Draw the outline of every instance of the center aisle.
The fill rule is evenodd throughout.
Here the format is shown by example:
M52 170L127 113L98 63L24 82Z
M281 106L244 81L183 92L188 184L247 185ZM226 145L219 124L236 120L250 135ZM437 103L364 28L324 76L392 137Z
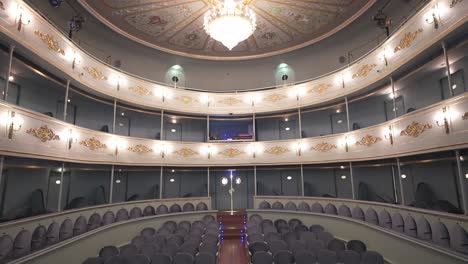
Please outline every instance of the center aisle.
M217 218L221 225L221 236L219 254L219 264L245 264L249 263L247 250L245 246L245 227L246 215L245 211L237 211L232 215L228 212L218 212Z

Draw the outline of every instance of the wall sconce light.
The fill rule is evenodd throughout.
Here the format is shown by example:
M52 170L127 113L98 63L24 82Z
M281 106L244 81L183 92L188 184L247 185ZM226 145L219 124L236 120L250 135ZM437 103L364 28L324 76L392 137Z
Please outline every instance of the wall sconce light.
M259 153L263 152L263 146L259 143L253 143L249 145L248 145L247 149L247 153L251 155L252 155L253 158L256 158L257 153Z
M292 97L296 97L296 100L299 101L301 96L303 96L305 93L305 89L302 87L293 87L289 92L289 96Z
M444 6L436 2L432 7L430 11L424 16L425 21L429 24L433 24L435 29L437 30L442 23L441 16L444 11Z
M24 120L13 111L7 113L5 113L0 117L2 125L3 124L4 124L7 130L7 135L8 139L12 139L13 137L15 132L20 130L22 127Z
M205 104L204 105L206 104L209 108L210 104L210 99L208 95L207 94L204 94L200 95L200 100L201 104Z
M78 138L75 132L70 128L65 130L61 133L61 137L66 139L67 141L67 148L70 149L72 148L72 144L78 141Z
M81 64L81 60L82 60L81 56L75 51L73 51L69 50L69 51L65 53L65 59L72 62L72 69L75 69L76 65L77 65Z
M345 83L352 79L351 73L347 72L346 72L339 74L339 76L337 76L335 80L337 84L341 85L343 89L344 87L345 89Z
M112 85L116 85L117 87L117 91L119 91L120 90L120 86L125 84L126 83L125 79L120 76L122 75L113 74L109 77L109 81Z
M304 142L300 140L300 141L293 143L293 146L292 146L295 151L299 157L300 155L301 157L303 149L306 149L307 147L305 143L306 142Z
M436 124L440 127L444 127L445 129L445 133L448 134L450 133L449 119L452 115L447 107L445 107L442 109L442 113L438 113L435 118L436 120Z
M156 150L155 152L160 154L161 156L161 158L165 158L166 153L170 152L172 148L170 145L162 142L156 144L155 149Z
M31 20L31 16L26 12L22 6L18 5L17 12L16 22L17 24L17 30L20 31L22 30L23 26L30 24Z
M247 96L246 100L247 102L247 103L251 104L252 107L256 106L254 105L260 102L261 100L261 96L260 98L259 94L254 94Z
M119 149L124 148L125 148L125 142L122 140L117 138L113 138L109 141L109 145L111 149L114 149L114 155L116 155L116 157L119 153Z
M202 145L200 148L200 152L204 155L206 155L208 159L211 159L212 153L214 153L216 151L216 147L209 144L207 145Z
M227 177L222 177L221 179L221 183L224 187L225 186L229 183L229 181Z
M166 99L170 98L171 97L171 93L170 90L169 90L165 88L160 88L161 90L160 94L161 96L162 102L164 103Z
M388 59L392 57L393 56L393 52L389 49L387 49L386 46L383 50L378 56L379 59L384 62L385 66L388 66Z
M383 132L384 136L385 139L390 141L391 146L392 145L394 144L393 133L393 127L391 125L387 128L385 128Z
M345 136L345 137L339 140L339 145L343 146L344 147L346 152L349 152L349 146L354 142L356 141L351 137L349 136Z

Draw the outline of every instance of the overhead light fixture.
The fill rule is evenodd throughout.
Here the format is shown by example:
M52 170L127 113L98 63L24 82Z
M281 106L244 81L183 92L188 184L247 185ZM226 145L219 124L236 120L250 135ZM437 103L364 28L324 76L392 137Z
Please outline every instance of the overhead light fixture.
M213 8L206 13L204 19L204 28L210 37L222 43L226 47L231 50L241 42L250 37L256 29L256 17L254 12L241 2L237 2L233 0L224 0L224 2L213 1Z
M286 127L285 130L288 131L290 130L290 127Z
M341 169L345 169L345 166L341 165L340 168Z
M287 176L286 179L290 181L291 179L292 181L292 176Z
M176 179L172 178L169 180L171 183L175 182L175 180Z
M175 169L172 169L171 172L174 173L175 173Z
M401 177L402 179L406 179L407 175L406 177L406 174L402 174Z
M171 129L171 132L174 133L176 132L176 129L172 128L174 129Z
M119 180L118 178L115 182L116 184L120 184L121 182L120 178Z
M170 121L174 124L178 123L176 122L178 121L174 118Z
M455 84L452 85L452 90L455 90L457 87L457 85ZM10 75L10 77L11 77L11 76Z
M228 178L226 177L222 177L221 182L222 185L225 186L228 184Z
M287 118L285 118L284 121L287 122L290 120Z
M14 77L13 75L10 75L8 79L9 82L13 82L15 78Z
M465 175L465 179L466 177L468 180L468 173L466 173Z
M56 180L55 182L58 186L59 184L60 186L61 182L60 180Z
M238 176L235 180L235 183L238 185L240 185L242 182L241 178L239 177Z
M344 180L348 177L346 175L342 175L341 178L343 180Z

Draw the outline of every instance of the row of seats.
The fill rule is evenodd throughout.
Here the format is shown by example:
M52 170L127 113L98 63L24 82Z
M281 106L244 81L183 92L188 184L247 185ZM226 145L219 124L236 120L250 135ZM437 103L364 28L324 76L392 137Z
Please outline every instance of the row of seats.
M74 222L70 219L66 219L60 224L56 222L51 223L48 227L41 225L37 226L33 232L24 229L18 233L14 239L6 234L0 237L0 263L4 263L8 261L22 257L35 251L43 249L49 246L98 228L105 225L137 218L172 213L208 210L208 206L202 202L195 206L191 203L185 203L182 207L178 204L174 204L169 207L165 205L160 205L156 208L150 205L146 206L143 210L139 207L134 207L129 211L124 208L119 209L115 214L113 211L108 211L101 216L99 213L94 213L87 219L83 216L79 216Z
M439 220L431 223L422 216L416 219L408 213L404 218L400 213L396 212L391 215L387 210L383 209L379 213L371 207L367 208L365 212L358 206L351 209L347 206L342 204L338 208L333 204L329 203L324 207L318 202L311 205L303 201L297 204L289 200L284 206L281 202L277 201L272 204L266 201L262 201L259 205L259 209L267 209L323 213L333 215L337 215L345 217L349 217L357 220L387 228L400 233L429 242L435 243L440 246L454 250L464 254L468 254L468 234L465 229L458 224L452 224L449 228Z
M253 264L290 264L294 263L299 264L311 264L315 263L324 264L334 264L338 263L353 264L384 264L383 258L379 253L372 251L368 251L366 245L361 241L357 240L353 240L346 243L335 238L320 225L305 226L299 219L291 219L287 221L283 219L272 221L268 219L264 219L260 216L254 213L249 219L247 226L247 241Z
M220 228L214 217L210 215L205 215L201 221L195 221L192 223L188 221L182 221L178 223L171 221L167 221L157 230L151 227L145 228L127 244L119 248L113 245L106 246L100 249L98 256L86 259L82 264L188 264L216 264L216 260L218 251Z

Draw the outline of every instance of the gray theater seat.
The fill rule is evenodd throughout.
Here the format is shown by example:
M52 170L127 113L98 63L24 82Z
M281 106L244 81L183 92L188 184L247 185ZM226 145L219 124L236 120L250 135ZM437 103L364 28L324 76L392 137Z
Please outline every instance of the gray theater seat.
M77 236L85 233L86 231L87 233L87 221L85 217L83 216L81 216L77 218L73 227L73 236Z
M185 203L183 206L182 211L187 212L195 211L195 208L193 204L191 203Z
M139 218L143 216L143 212L142 212L141 208L137 207L133 207L130 211L129 216L130 219L134 219Z
M102 221L101 216L97 213L95 213L91 215L88 221L88 231L94 230L95 229L101 227L102 223Z
M367 251L367 249L366 244L359 240L350 240L346 245L347 250L351 250L356 252L360 254L361 254Z
M296 252L295 257L296 264L308 264L315 263L317 259L316 255L311 251L305 250L301 251Z
M281 240L275 240L270 242L269 241L268 245L270 249L269 250L273 255L274 256L277 252L285 250L288 250L288 246L285 241Z
M92 258L88 258L81 264L104 264L105 260L99 257L90 257Z
M138 254L138 249L135 245L129 244L120 247L119 251L119 255L124 256L134 256Z
M371 208L367 208L365 214L365 221L372 224L377 225L379 224L378 220L378 216L376 211L375 210Z
M362 256L362 264L384 264L384 260L381 254L378 253L373 251L366 251Z
M404 219L404 233L408 235L413 237L417 237L417 228L416 223L414 219L411 215L407 215Z
M417 237L420 239L428 241L432 241L432 232L431 227L429 223L424 217L420 217L417 222L416 224L417 228Z
M181 252L179 253L177 253L174 258L173 261L174 264L193 264L194 260L193 256L187 253Z
M338 254L342 251L346 250L346 246L344 242L340 240L336 239L329 240L327 248L332 251L336 252Z
M31 244L31 251L34 251L39 250L45 247L46 247L47 237L47 232L46 228L42 225L38 226L38 228L37 226L32 235Z
M59 242L60 240L60 227L58 223L54 222L50 224L47 230L46 239L46 244L47 246L52 245ZM72 228L69 229L72 230Z
M113 246L106 246L102 248L101 249L99 252L99 257L104 258L102 259L106 260L114 256L117 256L119 253L119 251L117 247Z
M295 203L290 201L286 203L284 208L289 211L297 211L297 207Z
M379 214L379 225L385 228L387 228L391 229L392 227L392 219L388 211L384 210L381 210Z
M320 203L316 202L317 203L312 204L311 211L317 213L323 213L324 211L323 207Z
M26 230L23 230L19 232L15 238L13 245L13 256L14 258L18 258L26 255L30 253L31 249L31 235L30 231Z
M201 202L196 205L196 209L197 211L201 211L208 210L208 206L203 202Z
M125 221L129 219L129 215L127 210L124 208L122 208L118 210L116 216L115 221L118 222Z
M172 261L171 257L165 254L159 253L155 253L157 254L153 254L150 258L152 264L156 263L159 264L171 264L172 262Z
M158 215L165 214L169 213L169 210L167 206L165 205L159 205L156 210L156 214Z
M451 226L450 231L450 247L455 250L462 253L467 254L468 254L468 233L459 224L455 224Z
M335 205L329 203L325 206L324 211L326 214L337 215L338 213L337 209Z
M73 224L72 220L68 219L65 219L62 223L60 227L60 230L59 235L60 241L62 241L70 238L73 237Z
M106 225L111 224L115 222L115 215L112 211L108 211L103 215L102 220L103 225Z
M403 233L405 229L404 226L404 222L403 218L401 214L396 212L392 216L391 222L392 220L392 230Z
M365 219L364 213L362 209L361 208L357 206L358 207L354 207L351 212L352 218L357 220L364 221Z
M294 258L294 257L290 251L287 250L283 250L273 254L274 263L277 264L291 264L295 263Z
M200 252L195 258L195 264L216 264L216 259L215 254L210 253L206 252Z
M303 201L299 203L298 207L298 211L308 212L310 211L310 207L309 204Z
M267 252L263 251L259 251L261 252L255 252L257 253L253 254L252 261L253 264L272 264L273 260L273 258L271 254Z
M256 242L249 245L249 250L251 253L253 255L258 252L263 251L267 252L269 249L269 247L267 243L263 242Z
M338 215L346 217L352 217L351 211L349 207L345 205L341 205L338 209Z
M147 216L152 216L156 215L156 212L153 206L149 205L145 207L143 211L143 215L146 217Z
M270 203L266 202L267 201L262 201L259 205L259 209L271 209L271 207Z
M336 264L338 260L337 255L335 252L329 250L323 249L322 249L317 252L317 257L318 263L323 264Z
M170 213L177 213L182 212L182 210L180 206L181 205L176 204L172 204L174 205L171 205L169 209Z
M345 264L360 264L361 262L361 255L355 251L349 250L344 250L338 254L339 262Z
M277 201L272 204L272 209L275 210L283 210L284 208L283 204L281 202Z
M13 250L13 242L12 238L8 235L2 235L0 238L0 261L6 260L6 259L10 258Z

